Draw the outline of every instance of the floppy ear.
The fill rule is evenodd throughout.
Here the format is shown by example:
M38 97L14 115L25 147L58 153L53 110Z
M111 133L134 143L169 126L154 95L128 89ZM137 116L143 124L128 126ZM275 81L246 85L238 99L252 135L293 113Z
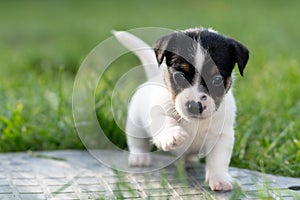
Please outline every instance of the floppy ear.
M171 65L170 60L171 62L172 53L168 50L170 50L170 45L169 47L170 42L173 37L173 34L169 34L169 35L164 36L160 38L156 41L154 45L154 49L156 56L157 61L159 65L163 62L163 61L166 56L166 63L169 67Z
M243 76L243 72L245 68L249 58L249 52L247 48L245 46L238 42L234 40L232 40L232 44L235 57L235 61L238 65L239 73L240 71L241 76Z

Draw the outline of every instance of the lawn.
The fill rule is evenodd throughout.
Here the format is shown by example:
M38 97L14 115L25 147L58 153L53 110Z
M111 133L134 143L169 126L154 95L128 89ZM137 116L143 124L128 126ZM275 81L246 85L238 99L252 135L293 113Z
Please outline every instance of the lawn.
M72 93L73 83L78 69L83 60L96 45L111 36L111 30L118 29L125 30L140 27L162 27L172 29L182 29L199 26L212 27L220 32L238 39L250 49L250 59L243 77L236 76L234 88L238 109L236 128L236 141L231 165L283 175L300 177L300 64L299 58L300 28L298 24L300 1L233 1L158 1L140 1L136 0L126 1L67 1L2 1L0 9L0 152L33 150L72 149L84 148L75 130L72 114ZM107 72L107 78L98 89L96 94L97 114L100 122L113 142L122 148L126 148L125 138L120 128L116 126L109 111L111 91L122 71L113 70ZM127 55L117 62L123 65L122 72L132 66L139 65L138 59L131 55Z

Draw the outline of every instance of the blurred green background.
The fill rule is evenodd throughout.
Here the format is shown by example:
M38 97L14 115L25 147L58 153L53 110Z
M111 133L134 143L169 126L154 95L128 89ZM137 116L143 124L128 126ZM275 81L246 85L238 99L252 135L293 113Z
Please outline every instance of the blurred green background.
M80 64L92 49L102 41L111 36L111 29L126 30L139 27L162 27L172 29L182 29L201 26L213 28L240 41L248 47L251 53L243 78L237 76L234 89L238 107L236 130L236 141L231 165L283 175L300 176L300 66L299 62L300 48L300 36L299 15L300 1L295 0L287 1L272 0L266 1L255 0L205 1L188 0L142 1L138 0L124 1L96 1L47 0L43 1L0 1L0 152L32 150L71 149L83 148L75 130L72 115L72 89L75 76ZM116 80L112 71L104 83L106 87L97 90L96 102L102 102L97 109L99 120L112 140L121 147L126 148L126 143L123 134L115 124L109 111L111 90ZM124 66L132 66L140 62L133 56L124 59Z

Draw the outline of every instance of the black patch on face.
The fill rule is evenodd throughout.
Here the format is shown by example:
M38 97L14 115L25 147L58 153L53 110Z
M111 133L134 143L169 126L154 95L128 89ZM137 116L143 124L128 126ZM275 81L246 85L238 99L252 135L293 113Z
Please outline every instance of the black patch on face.
M162 37L158 40L156 42L154 45L154 49L158 63L161 64L165 58L167 66L170 67L175 67L173 66L179 63L189 63L193 64L194 60L194 55L197 49L197 42L189 37L185 34L181 32L175 32L168 35Z
M172 33L161 38L155 43L154 48L158 63L161 64L165 57L168 68L168 80L165 81L171 84L167 84L173 92L175 96L186 87L193 85L193 81L196 79L195 76L200 74L199 90L208 94L215 99L217 105L221 102L222 98L229 88L231 84L231 74L236 62L242 76L249 57L248 49L240 43L230 38L214 32L209 31L208 29L199 29L187 30L185 31ZM207 55L204 64L200 73L196 73L195 64L195 59L198 43L205 50L207 51ZM182 65L187 64L189 70L183 70ZM184 77L186 81L180 79Z
M180 32L174 32L161 38L155 43L154 48L156 55L157 60L160 65L165 58L165 60L168 67L165 77L166 84L174 97L184 89L192 85L193 80L196 71L193 65L194 60L194 56L197 49L197 43L192 39L186 35Z
M237 63L241 75L243 76L243 71L248 61L249 56L249 52L247 48L243 45L237 41L233 39L211 31L204 29L199 29L191 31L188 30L183 33L192 38L197 39L196 41L200 43L202 47L207 51L217 66L219 70L222 75L227 77L231 76L232 71L236 63Z
M199 90L206 93L211 96L214 100L216 104L218 108L220 104L223 97L228 90L229 85L228 85L231 78L221 74L218 68L212 59L208 57L206 57L206 59L202 68L202 70L199 76L200 76Z
M170 80L165 80L171 82L171 85L172 89L176 95L181 91L186 88L191 86L193 82L193 80L195 76L195 69L192 65L181 59L177 59L176 60L172 66L168 68L168 73L170 74L169 79ZM183 63L178 62L181 60L182 62Z

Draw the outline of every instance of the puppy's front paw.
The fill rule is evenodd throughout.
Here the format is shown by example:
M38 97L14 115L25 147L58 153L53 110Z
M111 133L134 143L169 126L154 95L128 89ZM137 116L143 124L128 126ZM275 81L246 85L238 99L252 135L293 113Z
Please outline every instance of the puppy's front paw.
M162 132L157 135L153 137L153 142L157 147L163 149L161 150L167 151L171 150L182 144L188 136L188 135L182 127L178 126L174 126L172 127L171 127L162 131Z
M208 172L206 175L206 183L208 183L211 189L211 190L218 191L229 191L233 189L232 180L229 174L227 173L220 174L216 174L210 173Z
M129 166L132 167L146 167L151 165L151 158L150 153L130 153L128 161Z

